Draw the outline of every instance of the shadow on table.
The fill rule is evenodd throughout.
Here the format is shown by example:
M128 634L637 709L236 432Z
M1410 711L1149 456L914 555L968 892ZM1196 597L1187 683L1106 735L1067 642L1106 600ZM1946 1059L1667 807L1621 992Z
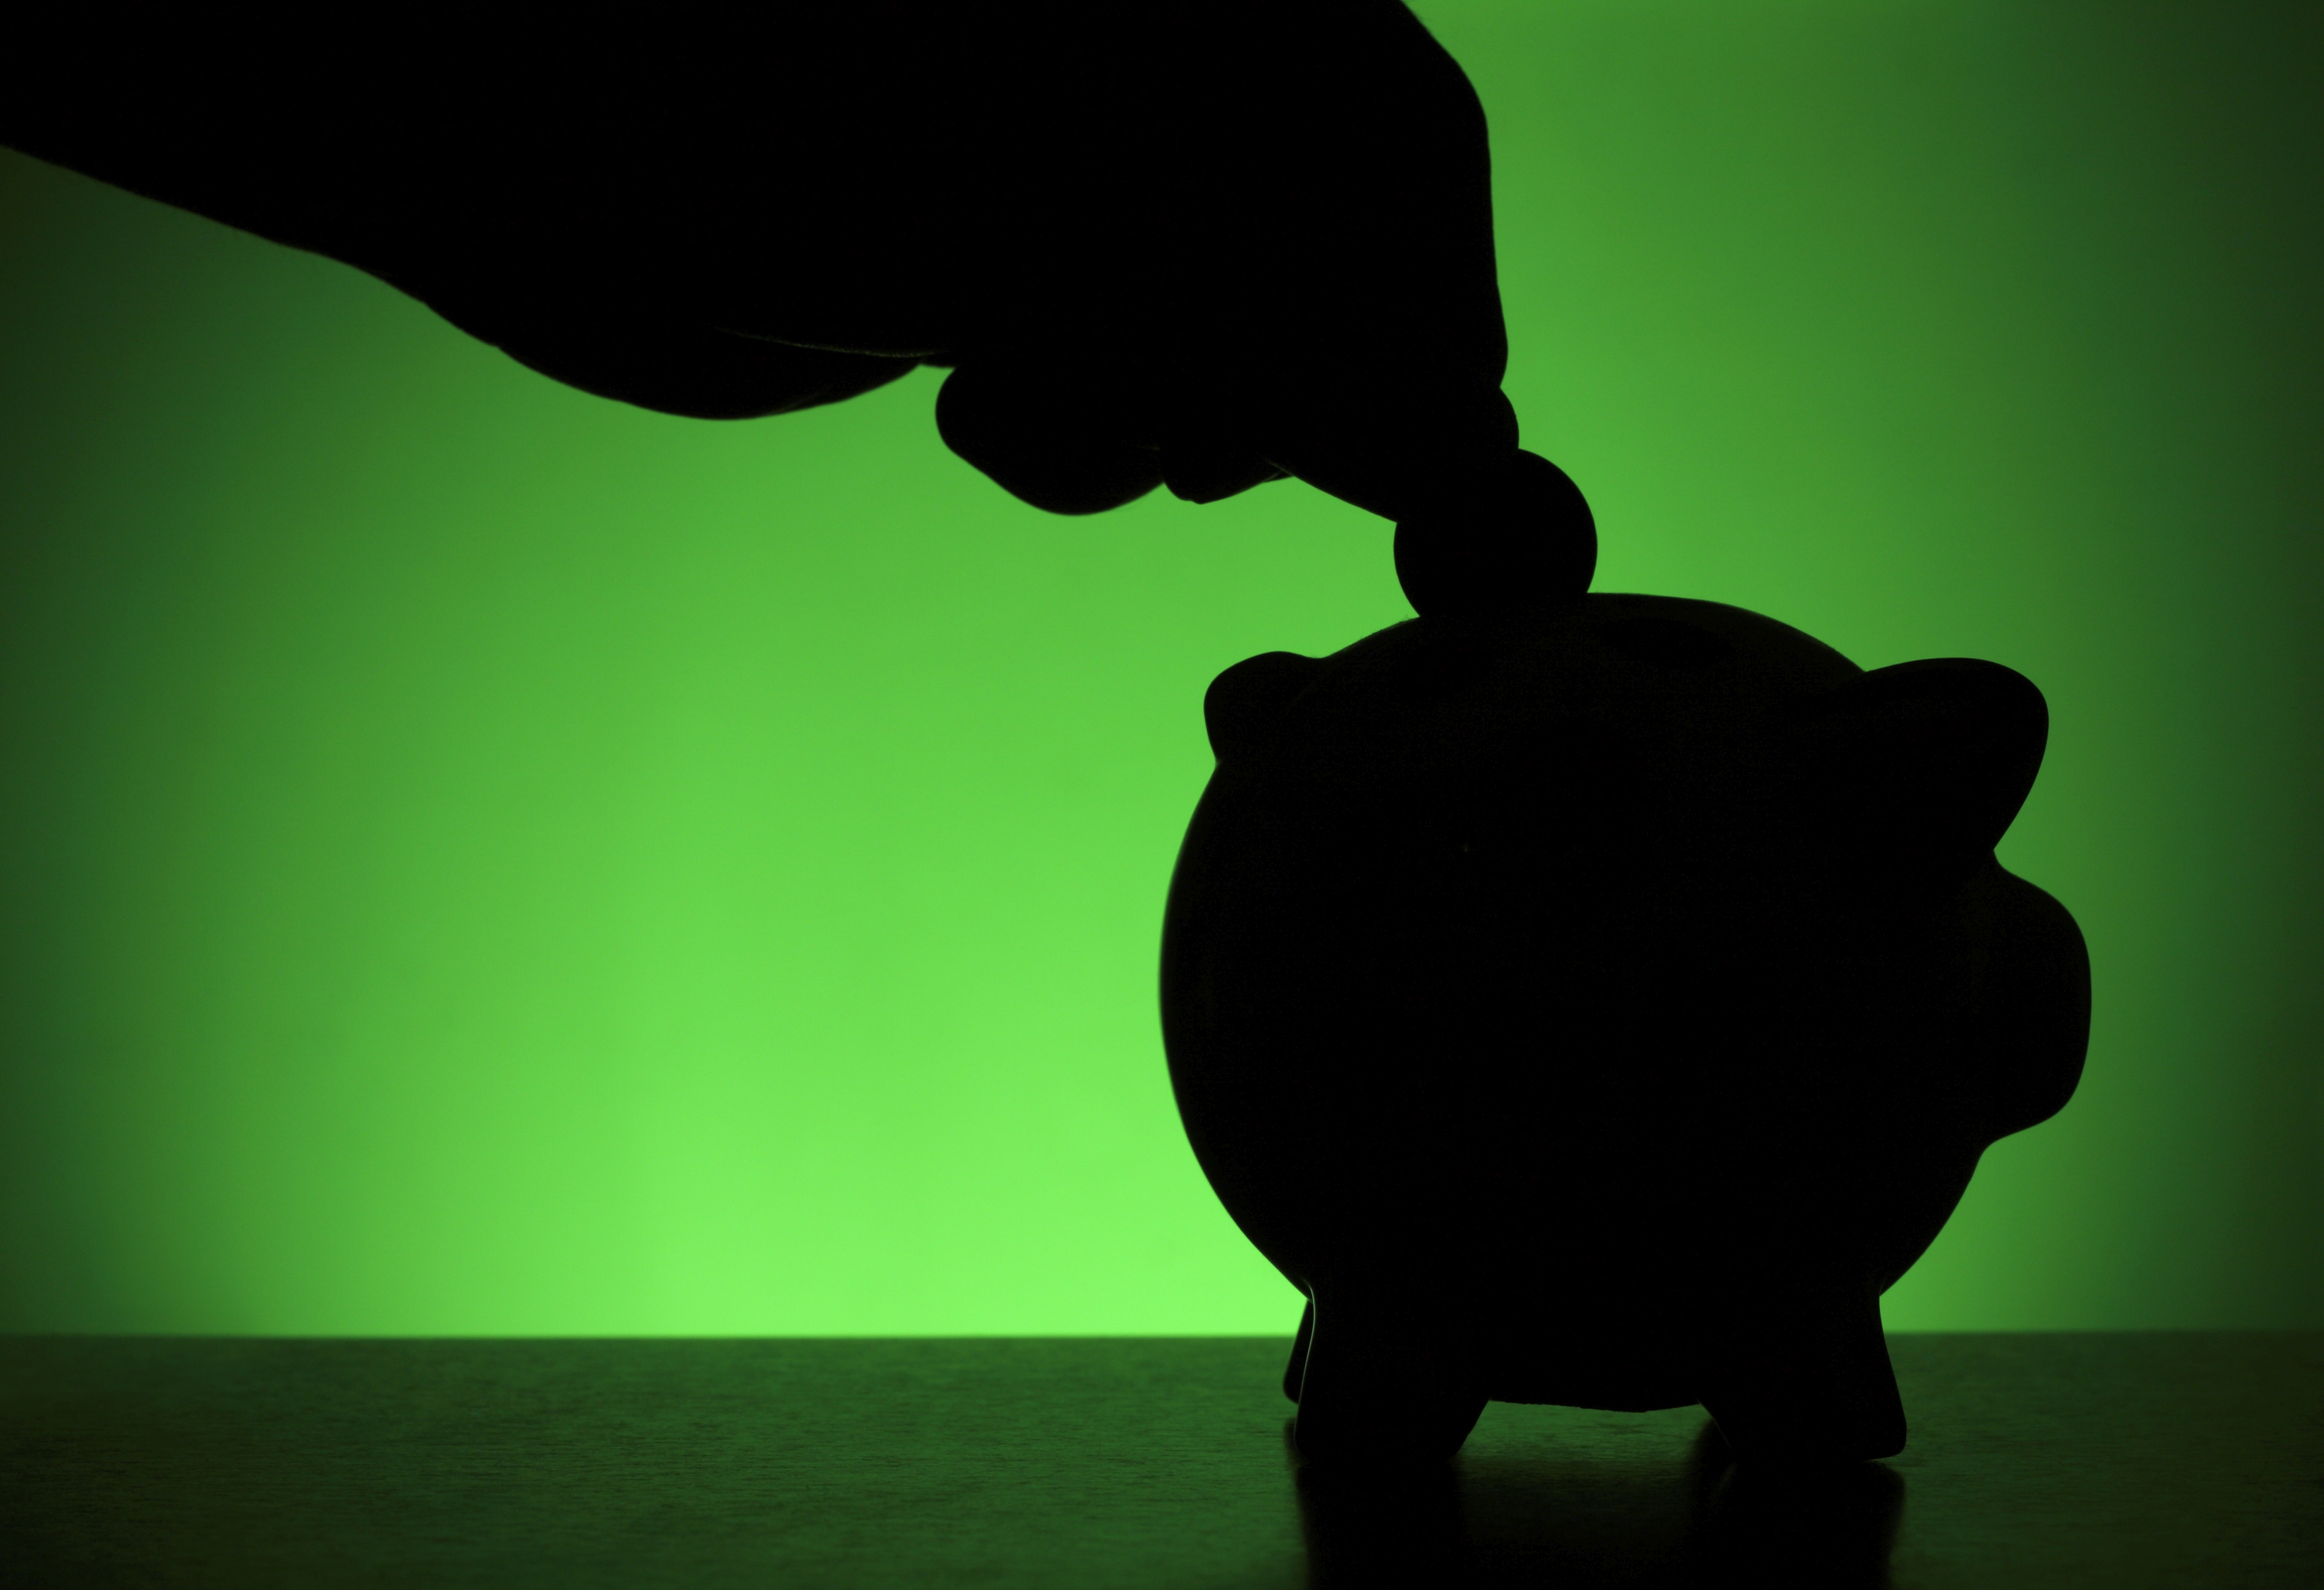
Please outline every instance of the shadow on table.
M1707 1423L1680 1466L1660 1466L1509 1456L1465 1457L1442 1467L1407 1472L1347 1471L1302 1464L1296 1476L1302 1517L1315 1590L1376 1585L1556 1583L1563 1590L1600 1586L1716 1586L1773 1584L1827 1590L1882 1590L1904 1503L1904 1481L1877 1462L1805 1470L1738 1465Z

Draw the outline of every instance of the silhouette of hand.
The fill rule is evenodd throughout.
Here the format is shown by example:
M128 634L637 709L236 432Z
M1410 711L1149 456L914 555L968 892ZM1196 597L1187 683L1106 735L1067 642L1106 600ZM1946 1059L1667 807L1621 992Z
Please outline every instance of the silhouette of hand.
M950 366L937 422L954 449L1025 501L1065 513L1110 509L1162 483L1206 501L1286 473L1392 518L1515 449L1516 424L1499 387L1506 352L1494 279L1485 124L1463 75L1397 0L1130 0L1083 8L856 0L848 5L680 5L591 14L507 5L335 12L288 34L279 23L174 12L132 19L78 7L16 53L0 136L42 157L374 272L534 368L581 388L661 410L718 418L775 413L855 396L927 362Z

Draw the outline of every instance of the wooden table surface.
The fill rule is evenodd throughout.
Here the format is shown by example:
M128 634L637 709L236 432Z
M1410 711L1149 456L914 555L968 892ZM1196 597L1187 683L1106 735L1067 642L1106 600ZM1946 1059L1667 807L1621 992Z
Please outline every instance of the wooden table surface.
M2324 1586L2324 1333L1905 1336L1891 1338L1914 1434L1899 1458L1812 1476L1723 1466L1696 1410L1633 1416L1494 1404L1456 1464L1412 1477L1301 1469L1287 1455L1277 1379L1287 1342L1272 1338L315 1340L140 1337L0 1338L0 1584L55 1589L198 1586L774 1590L902 1586L1220 1587L1449 1584L1656 1586L1757 1584L1980 1589Z

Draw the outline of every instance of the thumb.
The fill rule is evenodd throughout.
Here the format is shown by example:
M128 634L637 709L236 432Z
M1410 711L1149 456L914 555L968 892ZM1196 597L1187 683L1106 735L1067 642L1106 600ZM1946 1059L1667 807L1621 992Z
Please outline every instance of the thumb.
M669 311L643 294L561 281L551 270L519 276L479 272L435 278L397 269L389 279L454 325L540 373L581 391L664 413L708 419L755 418L844 400L908 375L919 361L796 346L728 332Z

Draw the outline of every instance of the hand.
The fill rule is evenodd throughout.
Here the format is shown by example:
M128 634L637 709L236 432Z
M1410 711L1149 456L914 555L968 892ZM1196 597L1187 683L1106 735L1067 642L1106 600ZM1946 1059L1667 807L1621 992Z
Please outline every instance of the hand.
M279 20L78 9L18 56L0 135L36 154L374 271L528 364L578 387L662 410L721 418L775 413L857 395L925 363L950 365L937 421L952 447L1025 501L1065 513L1109 509L1167 482L1180 496L1208 501L1285 473L1397 519L1513 452L1517 427L1499 388L1506 353L1494 276L1485 124L1461 70L1396 0L1129 0L1083 8L853 1L849 5L661 6L624 14L497 6L318 14L290 33Z

